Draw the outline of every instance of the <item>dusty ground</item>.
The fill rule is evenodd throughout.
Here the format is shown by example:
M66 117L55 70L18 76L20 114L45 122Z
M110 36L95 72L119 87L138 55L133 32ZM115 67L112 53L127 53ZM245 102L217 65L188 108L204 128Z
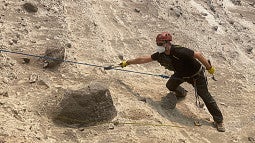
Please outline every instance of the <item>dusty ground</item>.
M0 34L1 49L38 55L43 55L47 47L58 46L66 47L66 59L68 60L104 66L118 64L122 58L129 59L137 56L150 54L155 51L155 36L162 31L170 31L174 37L174 43L186 46L192 49L200 51L210 60L216 68L216 77L219 81L213 81L208 74L208 88L216 100L224 115L224 121L226 128L226 132L220 134L212 125L212 119L207 110L195 106L194 91L190 85L184 84L185 88L189 91L187 97L183 100L179 101L176 108L172 110L167 110L161 107L162 99L168 92L165 86L166 79L158 77L112 70L106 72L101 68L85 65L80 65L68 63L63 63L59 68L52 70L43 69L38 58L30 57L30 64L22 64L22 58L26 56L2 52L0 58L0 142L65 142L104 143L108 142L145 143L171 142L178 143L200 143L237 142L243 143L255 142L255 57L255 0L242 0L240 4L235 0L191 0L185 1L177 0L105 0L101 1L89 0L62 1L58 0L44 0L30 1L38 7L38 11L34 13L28 13L21 7L27 0L6 0L0 2ZM53 123L45 105L53 97L53 93L60 87L67 89L77 89L92 81L99 81L108 85L118 113L114 120L123 123L113 127L111 123L85 128L77 128L62 126ZM156 63L127 66L127 70L158 74L173 74ZM29 83L30 76L38 77L36 82ZM137 96L146 97L147 102L139 101ZM194 121L199 121L203 126L195 126Z

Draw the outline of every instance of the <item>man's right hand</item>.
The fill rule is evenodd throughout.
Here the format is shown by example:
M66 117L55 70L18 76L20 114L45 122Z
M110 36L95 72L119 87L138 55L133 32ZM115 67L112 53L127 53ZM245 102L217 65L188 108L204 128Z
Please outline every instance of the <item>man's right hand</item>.
M123 61L119 64L122 68L123 68L127 66L128 64L126 60L125 60Z

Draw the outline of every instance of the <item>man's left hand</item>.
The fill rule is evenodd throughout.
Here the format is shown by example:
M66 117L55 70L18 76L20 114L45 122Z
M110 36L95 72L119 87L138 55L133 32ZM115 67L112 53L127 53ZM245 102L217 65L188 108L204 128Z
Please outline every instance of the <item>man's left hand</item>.
M207 70L210 74L214 74L215 70L214 66L213 68L212 66L211 68Z

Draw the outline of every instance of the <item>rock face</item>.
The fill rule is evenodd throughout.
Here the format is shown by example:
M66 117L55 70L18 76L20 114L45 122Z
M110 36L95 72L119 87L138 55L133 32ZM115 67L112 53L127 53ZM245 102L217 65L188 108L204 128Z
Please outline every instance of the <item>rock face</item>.
M61 101L58 105L59 105L58 109L59 109L55 115L54 120L57 121L63 122L67 124L74 124L82 126L89 126L98 124L98 123L112 120L117 114L116 108L113 104L112 98L110 92L106 87L99 83L93 83L82 89L73 91L65 91Z
M1 0L0 5L0 49L16 52L14 53L0 52L0 142L50 143L59 142L111 143L128 142L136 143L181 142L195 143L244 142L252 141L255 136L255 81L255 0L71 0ZM163 68L156 62L137 65L131 65L123 69L107 70L100 68L109 65L117 65L122 61L153 54L156 48L155 37L164 30L173 34L173 43L202 53L206 59L210 59L216 70L215 75L217 82L211 79L212 75L207 73L208 81L208 88L223 113L225 126L227 130L223 135L211 126L212 118L206 108L196 108L194 88L185 82L183 85L188 92L184 99L173 99L166 94L170 91L165 87L167 79L139 74L141 72L170 76L174 73ZM103 91L93 88L88 88L88 83L96 82L108 84L115 108L112 104L106 87ZM62 59L64 55L67 62L48 60L40 58L14 54L18 53L52 57ZM113 125L101 124L97 126L75 129L75 124L88 126L103 122L108 122L111 118L115 121ZM201 127L194 126L195 121L199 121ZM100 66L90 66L77 63L86 63ZM47 69L42 69L42 65L45 61ZM29 2L33 4L26 7L24 4ZM66 48L61 50L54 50L61 47ZM56 62L57 67L50 68ZM115 109L119 112L115 118ZM132 74L129 70L137 72ZM176 127L163 125L176 125ZM63 122L68 124L57 124ZM46 52L46 48L51 48ZM170 109L176 105L175 109Z

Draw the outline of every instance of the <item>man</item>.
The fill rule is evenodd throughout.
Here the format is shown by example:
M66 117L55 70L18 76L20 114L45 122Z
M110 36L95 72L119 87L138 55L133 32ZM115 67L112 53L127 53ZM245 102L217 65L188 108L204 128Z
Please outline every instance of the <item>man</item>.
M132 64L141 64L150 62L154 61L158 61L162 67L163 66L169 70L174 71L174 73L166 83L166 87L171 91L175 92L177 96L182 96L182 97L186 96L186 91L180 86L183 82L187 82L193 85L195 88L197 95L201 97L213 118L214 119L214 123L218 131L225 132L225 129L223 125L223 116L215 101L211 95L208 90L206 77L204 74L204 66L210 74L214 74L215 70L211 65L200 52L196 52L190 49L176 45L172 44L171 45L172 37L169 32L164 32L157 35L156 39L156 43L158 47L157 52L152 54L153 55L144 56L133 59L122 61L120 64L122 68Z

